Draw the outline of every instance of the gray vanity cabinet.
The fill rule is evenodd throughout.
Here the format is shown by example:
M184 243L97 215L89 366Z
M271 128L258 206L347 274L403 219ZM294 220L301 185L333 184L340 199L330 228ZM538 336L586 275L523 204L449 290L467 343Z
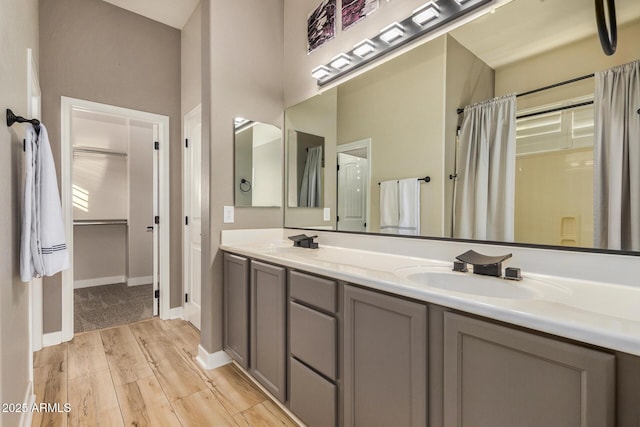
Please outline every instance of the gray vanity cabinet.
M615 421L615 355L448 312L444 319L444 427L493 427L497 426L544 427L602 427L613 426Z
M266 389L282 402L286 402L286 283L285 268L255 261L252 261L250 269L251 303L251 322L250 333L251 339L250 372Z
M289 312L290 378L289 408L310 427L332 427L337 425L338 391L337 381L339 377L338 360L338 334L337 303L338 285L335 281L295 271L289 271L289 289L290 293Z
M426 426L427 422L427 305L352 286L344 286L344 426L379 426Z
M248 368L249 356L249 259L226 253L224 257L223 301L224 313L224 323L223 346L228 355L245 368Z

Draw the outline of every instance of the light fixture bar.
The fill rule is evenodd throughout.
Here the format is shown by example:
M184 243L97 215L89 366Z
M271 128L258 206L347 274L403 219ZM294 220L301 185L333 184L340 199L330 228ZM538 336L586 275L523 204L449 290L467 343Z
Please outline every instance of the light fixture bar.
M380 39L386 43L390 43L395 40L403 36L404 34L404 27L400 24L398 22L394 22L380 31Z
M359 57L363 58L370 54L374 52L376 48L374 43L370 39L366 39L354 45L352 53Z
M413 11L412 18L413 22L421 26L432 20L436 18L440 15L440 11L438 6L434 1L430 1L419 8Z
M325 85L348 73L385 55L390 52L438 29L446 29L447 25L461 17L483 6L487 6L494 0L429 0L404 19L384 27L378 34L365 39L354 45L351 51L338 54L326 63L313 69L311 73L319 86Z

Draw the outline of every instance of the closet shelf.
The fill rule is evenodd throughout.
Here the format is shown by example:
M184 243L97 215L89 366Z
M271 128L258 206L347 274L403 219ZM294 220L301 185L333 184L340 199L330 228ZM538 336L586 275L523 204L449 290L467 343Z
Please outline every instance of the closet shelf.
M93 154L116 156L126 157L129 155L125 152L123 152L102 148L96 147L78 146L74 146L73 149L74 153Z
M78 219L73 221L73 225L76 226L102 225L128 225L128 219Z

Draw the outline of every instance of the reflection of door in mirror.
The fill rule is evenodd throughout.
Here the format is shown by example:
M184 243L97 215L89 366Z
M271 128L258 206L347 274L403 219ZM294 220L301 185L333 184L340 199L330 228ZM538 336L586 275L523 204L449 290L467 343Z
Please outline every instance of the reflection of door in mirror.
M296 192L289 191L289 206L294 207L305 207L318 208L323 206L324 168L324 137L310 134L298 131L289 131L289 188L295 188Z
M370 139L337 146L338 160L337 197L337 208L338 216L337 229L341 231L358 231L363 232L369 230L370 168Z

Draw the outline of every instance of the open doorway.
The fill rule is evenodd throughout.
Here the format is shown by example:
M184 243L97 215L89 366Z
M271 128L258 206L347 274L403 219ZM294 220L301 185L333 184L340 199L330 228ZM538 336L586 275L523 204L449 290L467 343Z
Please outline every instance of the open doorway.
M366 139L337 146L338 166L337 189L337 229L341 231L352 231L363 232L370 230L370 200L371 153L371 139Z
M74 257L74 333L104 328L151 318L153 314L153 249L154 187L155 176L153 126L150 122L79 109L72 109L71 142L73 152L72 165L72 189Z
M71 268L62 274L63 341L71 339L74 332L97 329L134 321L160 314L164 319L168 314L168 298L160 298L161 294L169 295L168 283L162 283L159 277L169 277L169 244L168 117L134 110L63 97L62 104L62 201L67 229L67 238L72 257ZM163 216L167 226L160 227Z

